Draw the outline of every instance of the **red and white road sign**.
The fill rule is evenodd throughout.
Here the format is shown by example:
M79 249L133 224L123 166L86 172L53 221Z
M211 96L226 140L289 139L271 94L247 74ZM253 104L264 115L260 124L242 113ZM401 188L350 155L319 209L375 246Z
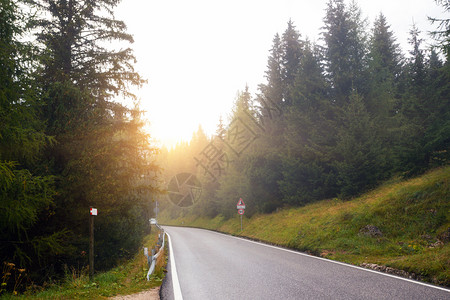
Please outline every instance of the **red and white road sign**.
M243 215L245 211L243 210L245 209L238 209L238 214Z
M95 208L90 208L90 215L96 216L97 214L97 209Z
M238 210L242 209L242 210L246 208L244 201L243 202L242 198L240 198L237 204L237 208Z

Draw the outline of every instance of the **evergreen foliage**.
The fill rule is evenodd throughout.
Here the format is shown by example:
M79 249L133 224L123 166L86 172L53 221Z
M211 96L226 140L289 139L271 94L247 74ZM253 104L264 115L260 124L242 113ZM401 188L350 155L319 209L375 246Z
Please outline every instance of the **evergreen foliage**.
M164 207L173 211L172 216L177 217L190 213L209 216L222 215L228 218L236 214L235 206L239 198L243 198L247 206L245 214L269 213L286 206L300 206L323 199L337 197L349 199L373 188L393 175L409 176L423 172L430 168L448 164L450 125L448 42L448 20L433 20L442 26L434 34L439 42L439 47L424 49L419 28L413 26L410 33L411 50L404 55L385 16L380 12L369 31L361 11L355 2L346 4L343 0L330 0L327 5L322 30L322 44L314 44L302 38L291 19L282 35L276 34L269 52L265 77L267 82L259 84L257 93L253 99L247 87L238 96L227 126L220 122L217 134L208 140L227 155L227 162L220 176L211 181L202 177L203 191L201 205L182 210L170 205ZM252 141L246 149L236 157L230 149L230 143L221 144L235 127L237 119L244 121L255 137L248 133L242 137L242 142ZM182 161L198 142L193 140L191 145L182 145L171 153L176 161ZM181 170L169 160L171 173ZM200 174L194 165L190 172ZM448 58L442 62L442 53ZM446 3L437 0L447 9ZM212 207L208 212L202 207Z
M28 67L32 66L33 48L30 44L18 41L26 31L26 20L29 16L20 10L17 1L3 0L0 3L0 201L0 260L5 261L13 260L19 265L26 267L32 266L37 261L43 261L55 255L63 246L64 230L52 233L40 230L40 221L49 217L55 193L54 178L51 174L43 174L38 171L43 148L55 140L44 133L45 121L39 118L40 103L38 97L38 87L32 79L33 70Z
M124 23L114 18L114 10L120 0L38 0L34 1L0 0L0 259L28 269L33 282L41 282L62 273L63 265L87 265L89 205L97 207L100 213L96 218L96 267L107 268L137 250L152 212L151 201L159 191L157 182L166 185L177 173L192 173L202 182L201 195L191 207L178 207L160 197L160 209L170 209L173 216L195 213L212 217L219 214L228 217L236 215L236 202L242 197L247 205L246 214L269 213L285 206L300 206L326 198L341 197L346 199L359 195L393 175L410 176L449 163L450 133L450 102L449 20L430 19L439 25L434 34L438 44L430 49L425 48L420 31L415 25L411 28L409 53L402 52L384 14L377 16L370 31L356 3L347 4L342 0L329 0L325 12L321 43L315 44L303 37L290 19L283 34L275 34L267 61L266 82L260 84L255 96L246 87L238 95L227 121L220 119L215 136L209 137L200 126L189 142L182 142L172 149L161 149L158 160L165 173L160 180L156 161L156 150L142 129L144 124L138 102L128 87L139 87L145 82L133 68L135 59L129 45L133 40ZM131 99L135 106L127 107L116 100L123 98ZM437 1L447 12L450 6L444 1ZM30 9L39 11L34 17L25 13ZM110 41L121 47L115 50ZM34 37L33 43L23 42Z
M142 129L144 123L135 97L129 90L130 86L140 86L145 82L133 68L134 58L131 48L116 50L108 46L111 41L133 42L132 36L127 33L125 23L114 18L113 10L120 1L97 1L53 0L31 1L1 0L0 5L0 239L0 259L27 269L31 280L37 284L62 274L64 264L87 266L89 205L98 208L99 214L96 218L96 269L111 267L122 258L130 256L137 250L148 227L148 219L152 213L150 200L159 190L155 181L158 171L155 162L156 149L150 144L150 138ZM118 97L131 98L136 106L129 108L116 101ZM28 44L20 39L26 33L28 41L34 33L37 38ZM28 10L39 11L33 15L26 14Z

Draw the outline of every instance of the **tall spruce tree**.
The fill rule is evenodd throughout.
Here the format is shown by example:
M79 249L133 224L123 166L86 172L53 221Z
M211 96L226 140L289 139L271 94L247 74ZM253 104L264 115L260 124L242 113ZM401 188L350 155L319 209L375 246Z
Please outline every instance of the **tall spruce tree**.
M325 56L328 76L333 92L333 100L337 105L341 106L347 102L353 89L359 90L364 90L364 68L365 40L363 23L360 12L355 3L349 9L345 4L343 0L330 0L327 5L326 14L322 33L326 46Z
M44 221L51 216L55 192L54 177L42 171L41 162L44 147L55 140L44 134L45 122L39 118L41 105L38 96L39 88L33 80L35 64L34 55L34 47L29 43L21 41L24 35L31 34L27 30L28 22L34 20L23 8L24 3L10 0L0 0L0 7L0 261L13 263L19 268L26 268L29 275L34 280L32 271L52 261L56 253L68 250L65 243L66 230L48 232L40 229ZM12 289L15 283L8 282L6 275L2 288Z
M266 132L263 139L267 140L269 144L276 145L281 145L280 136L282 135L283 129L282 111L284 104L284 97L285 91L283 83L283 51L281 39L277 33L273 40L273 44L269 56L265 76L267 83L258 85L259 92L256 98L256 108L258 112L260 122L264 127Z
M407 65L409 78L410 82L410 88L418 97L420 94L423 90L425 82L426 75L425 56L424 49L422 49L422 44L423 40L420 36L421 32L420 31L414 23L410 31L410 35L409 42L412 48L409 52L410 58Z
M341 118L341 125L338 130L336 147L334 147L334 161L331 163L336 167L337 175L337 182L339 189L339 194L344 197L354 196L374 186L381 180L389 176L389 174L386 170L386 153L385 149L386 145L382 143L380 128L375 122L366 109L363 99L355 90L351 95L349 102L342 111Z
M336 131L335 120L335 109L329 100L329 89L321 63L321 56L318 47L306 42L303 55L300 64L299 72L291 91L291 95L293 103L286 115L286 129L284 135L287 150L283 157L283 179L279 182L284 201L292 205L304 204L316 200L333 195L334 190L333 183L333 168L330 163L331 156L327 154L335 144Z
M382 117L382 122L386 122L386 118L391 114L398 101L396 93L398 81L401 73L402 59L400 49L384 15L380 13L374 22L368 50L368 65L369 89L366 102L368 111L375 117Z
M245 162L249 151L249 141L254 141L255 137L252 133L255 133L253 126L249 121L248 114L253 114L253 108L251 104L251 97L247 85L244 90L238 93L232 111L229 117L230 123L227 127L223 139L224 146L222 149L225 155L225 160L228 164L225 171L219 179L219 184L216 195L221 212L227 217L231 217L235 212L235 201L241 197L248 199L247 202L252 204L254 203L250 196L251 188L249 184L249 179L245 172L247 167ZM255 211L255 205L251 205L252 207L250 211Z
M287 28L282 36L282 57L281 64L283 95L283 100L284 106L289 106L292 102L290 95L290 90L294 83L297 76L299 72L300 65L300 61L302 57L303 47L303 41L300 40L300 33L296 30L295 26L291 20L288 21Z
M157 169L150 160L153 154L148 137L142 130L143 122L136 102L134 108L128 108L115 101L116 97L136 98L129 90L129 86L139 86L145 81L133 70L134 57L131 48L116 50L108 42L128 43L133 41L132 36L127 33L125 23L114 18L114 9L120 1L109 1L41 0L36 2L42 11L42 18L37 24L39 29L38 38L42 45L41 74L39 81L42 85L45 103L44 116L48 122L47 132L55 136L58 142L47 150L47 162L51 170L58 178L58 195L55 199L56 209L49 225L54 230L61 228L70 228L73 234L72 243L77 246L80 253L87 250L88 232L87 223L89 206L97 206L102 217L97 217L99 267L111 266L119 258L129 254L137 248L144 233L148 211L145 196L155 190L151 184L142 184L141 176L147 176ZM85 262L85 258L76 255L65 259L68 263Z
M260 114L263 122L267 122L278 115L277 110L269 109L272 107L281 107L283 102L283 90L282 59L283 54L282 50L281 39L277 33L274 38L267 64L267 69L265 72L266 84L260 84L259 89L260 93L255 101L258 101Z
M423 139L425 128L426 110L426 66L424 49L421 48L422 40L419 30L414 23L410 31L409 41L411 48L402 76L402 82L403 88L401 106L399 110L399 117L401 124L401 131L399 139L399 148L395 151L398 161L399 170L411 175L416 174L424 170L428 162L428 155L423 147L424 143Z

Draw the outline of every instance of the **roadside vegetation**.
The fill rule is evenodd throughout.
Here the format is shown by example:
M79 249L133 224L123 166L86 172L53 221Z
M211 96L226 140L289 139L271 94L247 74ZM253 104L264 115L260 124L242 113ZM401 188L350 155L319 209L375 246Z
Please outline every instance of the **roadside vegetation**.
M76 269L72 267L65 269L65 276L63 280L59 282L47 282L41 287L30 285L27 291L18 296L14 292L2 295L0 299L100 299L104 299L118 295L128 295L160 286L165 275L165 269L167 261L167 256L166 251L158 258L155 271L151 276L149 281L145 280L148 270L147 258L143 255L143 251L139 251L131 260L125 261L118 266L108 271L95 275L93 281L89 281L88 268ZM153 233L145 237L143 245L149 249L155 246L157 241L157 233L155 230Z
M240 222L238 214L230 218L220 215L213 218L201 217L181 212L178 218L172 218L168 214L161 213L159 221L169 225L179 225L205 228L262 241L306 252L327 258L357 265L370 263L406 271L415 274L415 278L450 287L450 200L450 165L429 172L422 176L407 180L394 179L371 191L356 198L346 201L337 198L325 200L300 207L282 209L270 214L256 214L249 218L243 217L243 231L240 231Z
M98 208L98 215L95 220L96 270L106 271L133 257L148 232L148 220L152 215L152 196L158 193L157 178L158 167L154 163L157 150L147 132L138 99L131 91L143 85L146 81L134 70L135 58L132 47L133 37L126 29L126 24L115 17L114 12L120 1L12 0L0 0L0 261L2 273L1 292L22 292L27 284L41 285L73 274L83 274L82 267L88 264L89 234L89 207Z
M183 223L241 235L234 206L241 196L247 204L244 235L331 258L355 263L374 262L412 271L434 282L448 285L448 176L450 152L450 19L429 19L435 25L430 46L415 24L410 29L407 48L401 48L385 16L381 12L369 26L356 1L328 0L319 37L310 38L302 35L290 19L284 32L275 34L268 55L264 80L252 94L247 86L237 94L235 104L226 119L218 121L216 134L209 138L200 126L190 142L181 143L171 150L159 149L147 131L139 98L132 93L147 82L134 68L133 36L114 13L121 0L74 1L60 0L0 0L0 262L2 267L0 294L26 294L44 288L41 298L99 298L144 287L142 266L122 263L143 256L139 248L148 231L148 219L154 216L154 201L172 224ZM112 271L98 275L91 284L86 277L87 253L89 246L89 207L99 209L95 220L96 270ZM420 179L404 183L393 181L370 193L363 195L395 175L411 178L437 167L443 168ZM450 11L449 1L435 0L446 13ZM181 88L174 80L173 89Z

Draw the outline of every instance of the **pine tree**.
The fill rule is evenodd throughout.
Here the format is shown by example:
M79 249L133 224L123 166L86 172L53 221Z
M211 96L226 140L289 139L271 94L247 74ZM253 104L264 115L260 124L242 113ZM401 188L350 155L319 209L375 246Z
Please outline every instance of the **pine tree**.
M260 84L258 88L259 89L259 93L256 98L257 108L260 121L264 127L266 132L267 138L271 140L275 137L280 137L283 129L282 116L282 111L284 104L284 98L285 90L283 82L283 50L280 38L277 33L273 39L273 43L268 60L267 69L265 75L267 82L266 84ZM280 142L273 142L278 144Z
M407 60L402 77L404 92L403 90L400 112L398 117L400 120L402 129L399 140L399 148L395 151L398 160L399 170L411 174L416 174L422 171L425 167L427 158L423 146L424 123L426 116L424 104L426 75L424 50L421 47L422 40L420 37L420 32L414 23L410 32L409 42L412 48L409 52L410 57Z
M364 91L364 66L365 40L363 24L359 10L354 3L349 9L345 5L343 0L330 0L327 5L326 15L324 19L324 25L322 34L326 45L326 56L327 71L331 85L333 89L333 101L341 106L346 103L353 89Z
M368 59L369 85L369 90L366 102L368 110L372 115L378 115L384 119L391 113L396 103L396 90L401 71L401 55L399 47L384 15L381 13L376 19L373 26L372 33L370 41Z
M394 165L393 161L394 157L393 150L398 142L398 136L399 119L397 113L398 108L401 101L399 94L399 85L402 69L402 57L400 49L384 15L381 12L375 20L372 31L368 50L368 90L364 100L368 112L380 136L379 142L383 144L382 151L385 151L386 159Z
M429 160L428 162L430 167L445 165L450 161L450 72L448 60L444 66L434 49L432 49L426 65L427 69L426 90L426 104L427 116L425 122L425 130L424 137L425 149L429 154Z
M438 23L438 28L431 33L438 42L438 47L442 50L445 55L445 61L442 67L436 52L432 51L429 61L429 79L430 84L427 85L430 91L434 91L432 105L435 109L433 114L430 116L429 121L427 137L429 142L427 144L432 151L431 160L431 165L446 165L450 160L450 125L450 43L450 18L439 19L435 18L429 18L433 24ZM441 5L446 12L450 12L450 4L448 1L436 0L437 4Z
M414 23L410 32L409 43L413 46L409 53L410 57L408 64L408 70L410 81L410 88L418 95L420 94L424 87L426 75L425 60L425 56L424 51L421 47L423 40L420 36L421 32Z
M281 64L283 95L283 99L284 105L290 105L292 102L290 98L290 89L294 83L295 79L299 72L300 65L300 61L302 57L303 47L303 43L300 39L300 35L296 29L292 21L289 20L287 28L283 34L282 39L282 57Z
M273 43L268 60L267 69L265 72L265 77L267 81L267 84L260 84L259 89L260 93L255 101L258 101L260 114L263 122L268 121L277 116L277 111L270 108L273 107L281 107L283 102L282 67L282 49L280 37L277 33L273 39Z
M219 124L218 122L215 134L216 137L223 140L225 136L225 125L224 125L222 116L220 116L219 119Z
M342 112L342 125L339 127L336 146L333 150L335 159L333 163L336 167L338 184L341 196L346 197L357 195L368 188L375 186L379 181L389 176L389 174L386 170L386 156L385 145L381 142L379 128L366 110L363 100L356 92L353 92L348 103Z
M135 60L131 49L112 50L105 48L105 43L112 41L133 43L132 35L125 33L126 25L121 21L114 19L113 9L121 1L99 1L87 0L83 1L65 0L39 0L40 9L47 13L48 18L40 20L38 28L43 29L38 35L38 40L46 47L42 60L43 67L41 81L47 93L46 117L49 124L49 129L55 133L63 131L69 126L73 128L78 126L77 122L83 122L92 111L102 114L108 110L112 110L114 114L122 114L127 111L120 105L111 101L116 96L130 97L134 99L134 95L128 91L128 85L140 85L144 82L134 70L132 64ZM99 117L109 117L105 114Z
M429 19L433 24L438 23L438 28L434 31L431 32L432 36L438 41L440 47L443 51L446 56L448 62L450 59L450 18L444 19L429 17ZM446 12L450 11L450 3L445 0L435 0L435 2L443 7Z
M398 169L410 176L423 172L432 164L445 164L448 159L448 148L450 137L449 108L450 96L448 86L448 71L446 67L439 68L440 63L435 54L431 51L432 56L427 61L424 50L421 46L420 32L415 25L411 28L409 41L411 45L410 56L406 65L404 78L406 90L403 94L402 105L400 112L402 124L402 132L398 152Z
M151 159L154 153L149 141L149 136L142 131L143 123L137 101L132 109L114 101L118 97L136 99L129 91L128 86L139 86L144 82L132 66L135 60L131 49L117 50L108 47L108 42L128 43L133 41L132 36L127 33L125 24L115 19L113 11L120 1L109 1L39 0L38 4L42 12L42 19L37 23L38 39L42 47L40 76L39 81L42 86L42 95L45 101L44 116L48 120L47 132L55 136L58 142L47 150L47 162L51 171L58 176L58 194L55 200L56 206L55 213L47 230L56 230L70 227L73 234L86 239L86 213L89 206L97 206L104 217L97 220L100 233L98 253L101 258L96 265L105 267L111 265L128 251L137 247L144 232L148 210L144 196L157 191L151 184L143 184L142 178L157 171ZM87 245L73 239L80 251Z
M197 155L208 145L209 141L209 139L204 131L203 127L199 124L199 125L196 132L195 131L191 139L190 145L190 151L192 151L192 155Z
M330 164L330 157L327 153L335 143L336 130L335 121L335 110L328 98L329 88L320 62L321 58L320 52L317 47L306 42L299 72L291 92L293 103L286 115L287 126L284 135L287 151L283 157L283 179L279 182L284 201L292 205L300 205L326 197L332 196L334 190L332 177L333 169Z
M44 122L39 118L40 108L38 100L38 87L33 81L33 76L31 66L35 66L34 55L34 48L31 44L20 41L22 35L29 34L26 28L27 22L32 20L31 16L20 8L21 2L6 0L0 0L0 200L0 260L14 263L21 268L28 268L48 262L48 258L65 248L63 240L66 232L62 231L51 233L40 231L40 219L47 218L52 212L54 191L54 177L40 170L41 156L45 146L54 140L44 134Z

